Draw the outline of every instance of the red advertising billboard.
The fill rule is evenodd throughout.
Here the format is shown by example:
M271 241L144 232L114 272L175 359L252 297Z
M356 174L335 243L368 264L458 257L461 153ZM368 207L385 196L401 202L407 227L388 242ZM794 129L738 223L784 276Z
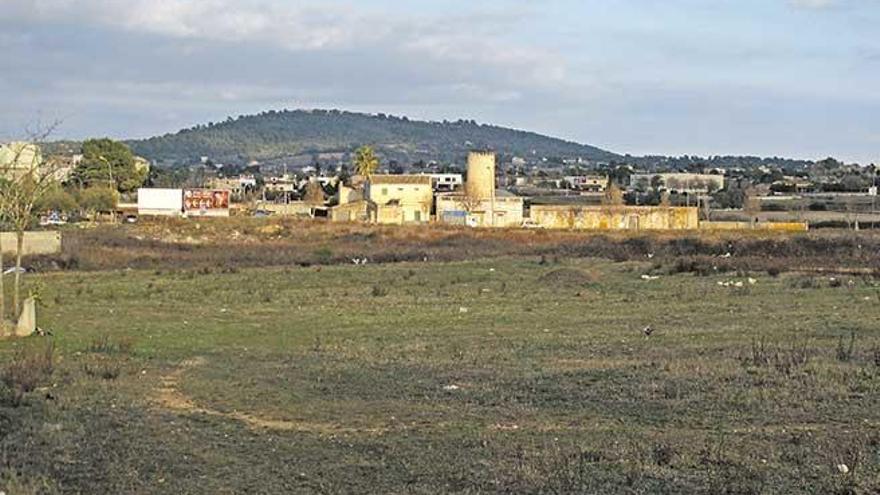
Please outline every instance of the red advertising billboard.
M184 210L187 215L220 216L228 216L230 204L230 190L188 189L184 191Z

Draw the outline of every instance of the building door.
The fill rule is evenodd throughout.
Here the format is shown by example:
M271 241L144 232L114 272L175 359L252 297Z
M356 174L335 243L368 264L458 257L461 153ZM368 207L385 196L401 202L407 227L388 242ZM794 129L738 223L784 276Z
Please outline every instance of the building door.
M633 230L639 230L639 216L637 215L631 215L628 220L628 229Z
M421 222L421 211L416 210L415 212L414 210L414 221L417 222Z

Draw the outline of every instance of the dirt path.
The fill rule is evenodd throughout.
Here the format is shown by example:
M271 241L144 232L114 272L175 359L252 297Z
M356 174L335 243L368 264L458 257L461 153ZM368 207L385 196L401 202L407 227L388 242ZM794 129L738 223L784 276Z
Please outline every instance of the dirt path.
M204 415L229 419L241 422L254 429L314 433L331 435L335 434L354 433L382 434L388 429L382 428L357 428L343 427L335 424L300 421L277 420L237 411L225 412L199 405L180 390L180 381L187 372L193 369L207 364L207 360L201 357L184 360L177 369L161 378L161 385L155 390L151 399L155 405L164 409L187 415Z

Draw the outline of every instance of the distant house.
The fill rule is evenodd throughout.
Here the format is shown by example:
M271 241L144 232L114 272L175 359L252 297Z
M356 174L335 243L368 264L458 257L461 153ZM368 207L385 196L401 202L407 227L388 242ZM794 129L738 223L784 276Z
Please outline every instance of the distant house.
M0 147L0 173L4 174L7 179L16 180L29 173L50 174L56 180L63 182L69 179L75 165L70 158L53 157L44 160L40 147L36 144L24 142L11 142Z
M257 183L256 178L252 175L242 175L242 176L226 178L216 178L211 181L209 187L213 189L223 189L231 191L233 197L237 200L241 200L247 195L256 191L257 187Z
M816 192L816 187L813 182L806 178L790 176L784 176L784 178L771 184L771 192L792 193L801 194L808 193Z
M725 177L721 175L684 173L661 173L657 174L634 174L631 178L631 185L635 190L646 191L656 186L660 189L675 194L705 194L724 189L725 185Z
M432 184L434 191L441 192L451 192L463 186L464 183L462 174L425 174L432 178Z
M600 193L605 192L608 184L608 176L590 175L581 175L579 176L568 176L564 177L564 182L568 184L568 187L574 190L587 192Z
M375 208L373 222L385 224L424 223L430 222L433 203L433 185L432 178L427 175L374 175L368 179L365 188L365 195L367 200L375 204Z
M289 202L297 195L301 185L296 179L296 177L288 174L280 176L273 176L268 178L265 182L264 187L264 191L272 196L277 200L284 200L284 202Z

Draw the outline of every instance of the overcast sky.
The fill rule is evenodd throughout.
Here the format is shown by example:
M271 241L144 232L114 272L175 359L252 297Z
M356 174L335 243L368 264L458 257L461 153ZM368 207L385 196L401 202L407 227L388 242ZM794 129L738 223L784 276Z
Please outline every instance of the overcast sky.
M58 137L145 137L242 114L282 108L330 108L389 113L432 120L465 118L540 132L632 154L747 154L812 158L831 156L864 163L880 161L880 0L138 0L0 0L0 47L5 65L0 72L0 137L13 138L38 121L64 120Z

